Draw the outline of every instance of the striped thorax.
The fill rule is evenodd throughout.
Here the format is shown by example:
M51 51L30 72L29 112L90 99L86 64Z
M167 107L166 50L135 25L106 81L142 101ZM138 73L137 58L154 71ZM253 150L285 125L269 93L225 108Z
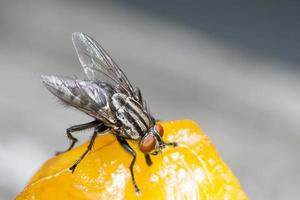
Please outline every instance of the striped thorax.
M145 134L153 124L151 119L145 111L142 105L133 98L120 93L117 93L112 96L112 103L116 111L115 113L116 117L121 124L120 130L120 134L127 138L137 140L144 136Z

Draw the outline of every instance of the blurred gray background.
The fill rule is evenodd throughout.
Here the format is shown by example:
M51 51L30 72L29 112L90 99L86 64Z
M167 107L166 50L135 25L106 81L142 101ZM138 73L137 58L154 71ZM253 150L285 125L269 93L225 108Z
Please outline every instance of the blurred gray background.
M40 74L54 74L84 77L83 73L71 42L71 32L76 31L86 32L102 44L122 68L132 82L140 87L154 114L160 118L168 120L189 118L197 121L212 140L222 157L235 173L250 199L295 199L299 198L300 176L300 121L300 47L299 38L300 4L287 1L283 4L277 3L254 1L247 3L240 1L231 1L211 3L196 1L166 1L158 3L151 1L70 1L30 0L24 1L0 0L0 135L0 200L11 199L20 192L34 172L57 150L65 149L68 144L64 131L68 126L89 121L89 117L72 109L67 109L57 104L55 98L41 85Z

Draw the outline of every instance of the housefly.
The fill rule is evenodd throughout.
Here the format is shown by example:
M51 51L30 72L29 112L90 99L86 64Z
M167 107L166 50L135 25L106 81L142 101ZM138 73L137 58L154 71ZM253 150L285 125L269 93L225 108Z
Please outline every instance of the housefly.
M144 155L146 163L150 166L152 163L150 155L158 155L166 145L175 146L178 144L174 142L165 142L162 140L163 132L163 128L150 113L145 101L143 99L139 88L133 87L123 72L103 48L93 39L85 34L76 32L72 34L72 40L81 64L87 77L86 81L73 78L43 75L42 80L47 89L65 104L76 108L94 118L94 121L88 123L72 126L66 130L67 137L71 142L69 147L66 151L58 152L58 154L71 150L78 140L71 133L93 128L94 132L86 150L79 158L69 169L73 172L81 161L91 149L98 134L103 134L108 131L115 135L116 139L120 144L133 158L130 165L130 169L132 180L136 193L139 193L139 189L136 183L133 170L136 158L136 153L128 144L127 140L134 140L139 142L139 149Z

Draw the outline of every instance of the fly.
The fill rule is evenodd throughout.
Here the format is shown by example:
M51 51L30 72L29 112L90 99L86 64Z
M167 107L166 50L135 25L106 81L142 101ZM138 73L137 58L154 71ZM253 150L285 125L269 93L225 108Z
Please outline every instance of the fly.
M48 90L65 104L76 108L94 118L94 121L88 123L72 126L66 130L67 136L71 143L68 149L57 153L58 154L71 150L78 140L71 134L74 132L92 128L94 129L94 133L86 150L79 158L69 169L73 173L78 165L84 158L91 149L98 134L103 134L108 131L112 131L120 145L133 157L130 166L131 177L136 194L140 192L135 180L133 169L136 158L136 153L128 144L127 140L134 140L139 142L139 150L144 153L146 163L150 166L152 163L150 155L158 155L166 145L177 146L176 142L165 142L162 140L163 132L163 128L150 113L145 101L143 99L139 88L133 86L119 67L101 46L93 39L85 34L76 32L72 34L72 40L79 59L82 66L87 77L87 80L82 80L58 76L50 76L42 75L42 81Z

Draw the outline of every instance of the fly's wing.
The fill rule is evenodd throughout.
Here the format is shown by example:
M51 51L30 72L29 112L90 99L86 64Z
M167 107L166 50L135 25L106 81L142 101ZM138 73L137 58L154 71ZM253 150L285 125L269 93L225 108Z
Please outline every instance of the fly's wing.
M108 125L112 125L115 123L115 119L111 112L109 105L110 99L113 93L113 88L108 84L98 84L92 81L87 81L75 80L70 78L66 78L54 76L46 76L42 76L42 80L44 84L50 92L54 94L55 96L66 104L74 107L84 112L89 115L102 121Z
M72 36L72 40L78 56L82 66L88 78L92 80L103 81L103 75L109 78L114 84L128 95L133 97L139 102L143 105L143 101L133 88L131 84L123 72L103 48L93 39L86 34L82 33L75 32Z
M139 88L133 88L131 84L123 72L103 48L94 39L83 33L75 32L72 36L72 40L77 53L78 57L87 77L92 80L99 81L103 81L103 76L110 79L118 89L127 95L132 97L142 105L147 113L152 116L146 103L143 99Z
M113 60L99 44L93 39L87 35L82 33L76 33L73 33L72 38L73 43L80 61L88 78L92 80L98 80L104 77L102 75L106 76L110 79L116 84L118 84L125 89L131 94L133 90L131 85L127 78L121 70Z

